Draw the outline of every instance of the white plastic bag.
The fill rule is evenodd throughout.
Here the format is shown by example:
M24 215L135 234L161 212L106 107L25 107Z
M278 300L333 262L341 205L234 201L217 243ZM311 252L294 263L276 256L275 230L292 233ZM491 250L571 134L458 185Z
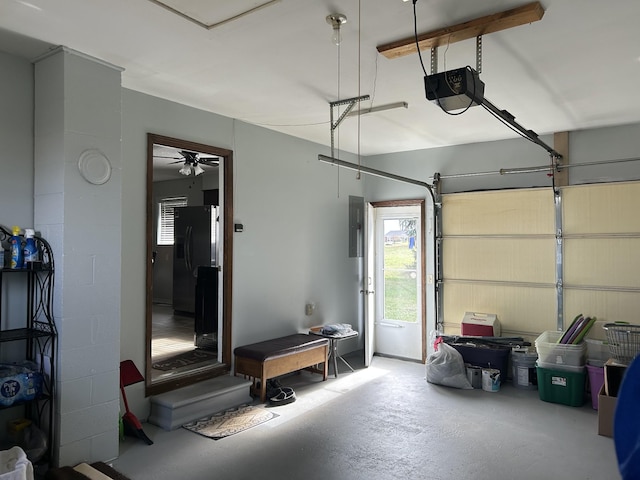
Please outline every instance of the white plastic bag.
M0 480L34 480L34 475L32 463L28 460L24 451L19 446L15 446L7 450L0 451Z
M461 354L453 347L445 343L439 343L437 351L427 357L426 371L427 382L461 389L473 389L473 388L467 377L465 364Z

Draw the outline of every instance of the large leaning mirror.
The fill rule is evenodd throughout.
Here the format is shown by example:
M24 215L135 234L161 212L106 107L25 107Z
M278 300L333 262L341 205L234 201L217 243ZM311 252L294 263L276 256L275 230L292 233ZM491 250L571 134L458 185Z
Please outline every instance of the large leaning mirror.
M233 193L232 188L232 151L221 148L154 134L147 134L147 236L145 378L147 396L172 390L228 372L231 364L231 298Z

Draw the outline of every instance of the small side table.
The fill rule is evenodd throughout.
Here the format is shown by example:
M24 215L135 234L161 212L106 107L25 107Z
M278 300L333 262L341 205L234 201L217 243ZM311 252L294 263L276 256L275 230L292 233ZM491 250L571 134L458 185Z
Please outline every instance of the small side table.
M329 339L330 343L329 350L329 359L328 357L329 364L333 363L334 373L336 379L338 376L338 371L337 360L339 359L353 372L355 371L351 365L341 356L338 353L338 345L339 341L359 336L358 331L352 330L343 334L334 334L328 335L322 333L322 327L312 327L309 331L310 334L317 335Z

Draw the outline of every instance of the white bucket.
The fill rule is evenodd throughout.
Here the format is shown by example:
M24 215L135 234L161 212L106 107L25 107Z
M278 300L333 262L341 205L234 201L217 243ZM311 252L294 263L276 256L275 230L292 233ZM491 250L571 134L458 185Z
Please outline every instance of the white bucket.
M537 372L536 367L537 353L518 353L512 352L513 374L513 385L517 388L533 390L531 389L537 389Z
M490 392L495 392L499 391L500 387L500 370L495 369L484 368L482 371L482 390Z
M483 368L471 365L467 365L466 368L467 377L471 385L474 389L478 389L482 388L482 369Z

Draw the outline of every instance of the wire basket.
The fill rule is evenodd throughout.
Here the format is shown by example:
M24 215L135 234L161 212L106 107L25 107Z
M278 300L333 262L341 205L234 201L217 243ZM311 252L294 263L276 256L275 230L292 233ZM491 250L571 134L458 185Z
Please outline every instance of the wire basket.
M602 328L606 331L609 350L612 357L618 362L626 364L630 363L640 351L640 325L627 324L607 323Z

